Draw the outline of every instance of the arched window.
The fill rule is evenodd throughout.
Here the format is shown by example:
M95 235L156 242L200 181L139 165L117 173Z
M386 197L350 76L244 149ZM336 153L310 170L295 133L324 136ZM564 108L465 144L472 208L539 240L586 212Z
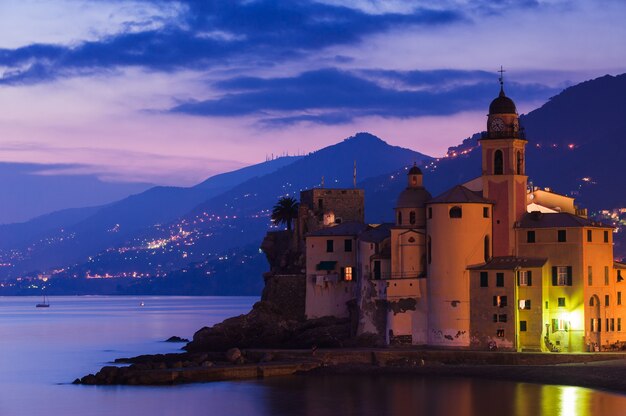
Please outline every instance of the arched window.
M397 216L398 218L397 219L398 225L402 225L402 212L398 212L398 216Z
M522 153L521 151L517 151L516 158L516 167L517 165L516 172L517 170L517 175L522 175L524 174L523 169L523 162Z
M503 173L503 154L502 150L496 150L494 156L494 175L502 175Z
M416 222L416 215L415 211L411 211L410 214L410 224L415 224Z
M458 206L454 206L450 209L449 214L450 218L462 218L462 208Z
M489 261L490 257L491 259L490 250L490 241L489 236L485 236L484 239L484 258L485 262Z
M589 301L589 306L594 306L594 297L592 296Z
M428 264L431 264L432 262L432 241L430 236L428 236L427 243L427 252Z

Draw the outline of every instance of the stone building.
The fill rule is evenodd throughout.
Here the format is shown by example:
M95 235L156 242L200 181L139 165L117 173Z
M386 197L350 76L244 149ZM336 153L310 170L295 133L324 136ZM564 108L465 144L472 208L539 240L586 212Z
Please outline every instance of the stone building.
M572 198L527 185L525 148L527 141L519 125L516 107L501 85L500 94L490 103L486 131L480 141L482 152L482 175L434 197L424 188L422 171L416 165L409 170L407 187L397 198L394 224L369 225L364 223L363 190L314 189L302 192L298 232L306 247L306 292L305 315L310 318L330 315L355 318L357 334L374 333L386 342L445 347L542 351L580 351L605 348L626 340L622 333L622 324L626 325L622 293L625 286L622 275L626 266L613 260L612 227L588 219L586 210L577 208Z

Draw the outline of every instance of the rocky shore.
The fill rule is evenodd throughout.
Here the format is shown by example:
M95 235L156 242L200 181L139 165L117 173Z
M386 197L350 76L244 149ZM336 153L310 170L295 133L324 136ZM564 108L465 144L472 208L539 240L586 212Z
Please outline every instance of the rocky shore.
M257 302L250 313L229 319L212 327L205 327L197 332L181 353L149 355L117 359L113 365L103 367L99 372L74 380L75 384L98 385L166 385L182 383L261 378L307 373L310 377L319 374L408 374L443 377L473 377L550 384L561 384L603 389L626 393L626 353L595 353L561 354L498 352L381 347L375 337L351 338L349 320L326 318L306 321L287 319L271 302ZM179 342L184 340L174 337L167 341Z

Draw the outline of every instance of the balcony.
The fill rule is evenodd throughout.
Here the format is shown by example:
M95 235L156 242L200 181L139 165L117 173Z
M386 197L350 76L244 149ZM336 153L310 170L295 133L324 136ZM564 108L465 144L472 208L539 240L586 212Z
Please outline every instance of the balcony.
M374 280L381 280L402 279L409 279L426 278L426 274L423 272L420 273L416 272L402 272L398 273L379 273L377 276L374 272L369 276Z

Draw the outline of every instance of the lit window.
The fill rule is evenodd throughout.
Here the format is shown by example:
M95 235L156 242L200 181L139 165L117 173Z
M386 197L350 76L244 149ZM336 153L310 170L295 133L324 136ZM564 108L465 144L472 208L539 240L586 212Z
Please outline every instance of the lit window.
M521 299L520 301L519 299L519 309L526 309L526 310L531 308L531 302L529 299L523 300L525 299Z
M353 271L352 267L348 266L349 267L345 267L344 272L344 280L347 281L352 281L353 275Z
M504 329L498 329L496 333L497 337L503 338L504 336Z
M493 306L502 307L506 307L507 305L507 296L493 296Z

